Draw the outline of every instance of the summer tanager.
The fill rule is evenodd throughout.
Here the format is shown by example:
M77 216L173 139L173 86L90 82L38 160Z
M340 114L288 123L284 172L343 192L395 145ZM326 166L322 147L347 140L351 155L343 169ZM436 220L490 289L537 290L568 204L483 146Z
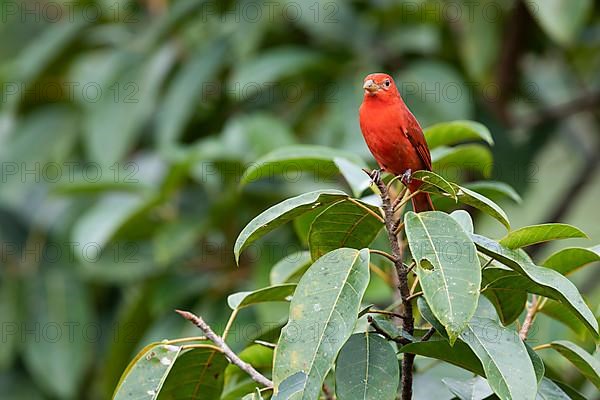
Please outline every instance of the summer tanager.
M417 191L423 182L409 178L413 172L419 170L431 170L431 157L421 127L402 99L393 79L389 75L382 73L374 73L365 77L363 86L364 96L359 112L360 126L365 140L371 152L382 170L403 177L402 181L406 184L411 192ZM433 210L431 199L428 193L419 193L412 198L413 210L417 212Z

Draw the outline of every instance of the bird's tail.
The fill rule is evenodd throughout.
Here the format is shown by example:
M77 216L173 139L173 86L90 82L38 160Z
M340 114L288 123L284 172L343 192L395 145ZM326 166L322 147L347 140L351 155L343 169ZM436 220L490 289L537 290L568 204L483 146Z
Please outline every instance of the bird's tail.
M410 199L412 200L413 210L414 212L433 211L434 209L429 193L420 193Z

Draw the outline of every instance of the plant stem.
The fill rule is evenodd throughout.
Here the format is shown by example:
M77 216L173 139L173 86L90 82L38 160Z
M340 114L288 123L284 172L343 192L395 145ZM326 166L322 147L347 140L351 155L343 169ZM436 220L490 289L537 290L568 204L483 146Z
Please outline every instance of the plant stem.
M180 315L191 322L203 331L207 338L213 342L233 364L237 366L248 374L256 382L267 387L273 387L273 382L260 373L252 366L239 358L229 347L223 340L222 338L215 334L209 325L200 317L186 311L174 310Z
M414 332L414 319L412 311L412 304L409 298L410 294L410 290L408 278L408 270L403 263L403 253L400 245L398 236L400 232L396 233L395 212L389 193L388 188L380 177L380 174L373 174L374 182L380 192L385 218L385 224L393 256L395 258L394 263L399 282L398 288L401 296L403 309L401 314L405 316L402 320L402 327L404 331L412 335ZM412 391L414 354L405 353L402 360L402 389L401 400L412 400ZM400 207L412 196L404 196L403 200L396 206Z
M539 298L535 295L532 295L532 300L530 305L526 316L522 326L519 332L519 337L520 335L521 340L526 341L528 333L535 319L538 309L538 302Z

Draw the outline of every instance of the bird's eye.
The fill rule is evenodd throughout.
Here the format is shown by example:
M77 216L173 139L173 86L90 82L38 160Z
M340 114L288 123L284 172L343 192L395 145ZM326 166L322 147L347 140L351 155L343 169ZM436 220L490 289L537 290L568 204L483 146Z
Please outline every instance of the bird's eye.
M386 87L389 87L391 83L389 82L391 81L386 79L384 83Z

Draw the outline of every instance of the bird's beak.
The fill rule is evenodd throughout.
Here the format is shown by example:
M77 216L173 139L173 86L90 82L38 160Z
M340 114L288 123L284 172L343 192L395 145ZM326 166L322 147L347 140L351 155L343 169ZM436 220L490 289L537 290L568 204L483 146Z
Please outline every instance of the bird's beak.
M378 91L380 88L372 79L368 79L370 80L365 81L363 87L364 90L372 94Z

